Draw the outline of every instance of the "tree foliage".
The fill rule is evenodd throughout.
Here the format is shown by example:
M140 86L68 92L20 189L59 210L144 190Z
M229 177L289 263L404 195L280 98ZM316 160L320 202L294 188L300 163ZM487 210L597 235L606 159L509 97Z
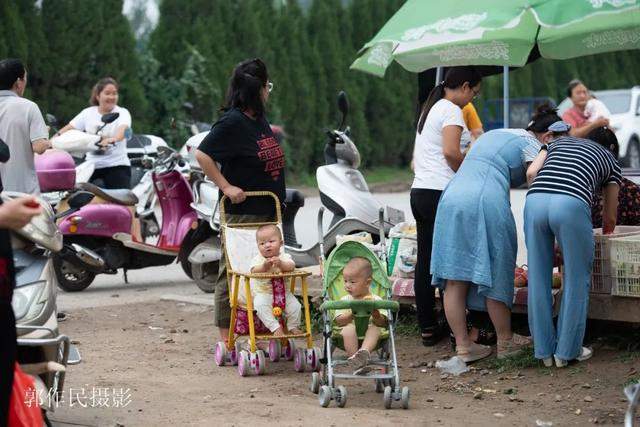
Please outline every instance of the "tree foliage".
M268 115L271 123L283 125L286 133L285 147L291 173L309 173L321 162L326 129L337 125L339 118L336 102L338 91L348 92L351 107L348 122L366 166L406 166L410 161L415 133L414 124L417 77L392 64L384 80L348 70L359 50L403 4L405 0L161 0L159 21L152 32L144 13L145 1L135 0L130 23L122 13L122 0L0 0L0 57L14 56L24 59L29 71L29 97L35 100L43 111L54 113L64 123L86 106L92 85L101 77L112 76L121 83L121 104L132 112L134 130L165 136L175 146L182 144L187 135L174 132L170 127L171 119L184 120L186 113L182 106L187 101L194 104L194 119L211 123L218 117L232 69L239 61L259 56L267 63L275 88L270 98ZM546 96L559 100L564 99L564 87L571 78L580 77L593 89L624 88L640 82L640 55L636 52L613 53L564 61L540 60L511 74L511 97ZM501 76L485 79L480 105L485 99L501 97Z

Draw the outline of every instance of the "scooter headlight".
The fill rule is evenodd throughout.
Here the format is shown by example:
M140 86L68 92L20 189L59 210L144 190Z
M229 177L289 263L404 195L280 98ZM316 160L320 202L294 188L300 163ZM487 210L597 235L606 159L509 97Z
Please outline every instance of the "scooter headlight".
M21 229L14 232L33 242L43 247L52 251L57 252L62 249L63 242L63 238L55 223L55 215L51 206L44 199L37 197L38 204L41 206L42 210L41 214L32 218L30 222ZM25 195L21 193L11 192L4 192L2 197L16 198Z
M41 298L44 288L45 290L46 281L38 281L28 285L19 287L14 290L12 305L15 315L16 321L19 323L24 323L36 317L41 311L44 305L46 298Z

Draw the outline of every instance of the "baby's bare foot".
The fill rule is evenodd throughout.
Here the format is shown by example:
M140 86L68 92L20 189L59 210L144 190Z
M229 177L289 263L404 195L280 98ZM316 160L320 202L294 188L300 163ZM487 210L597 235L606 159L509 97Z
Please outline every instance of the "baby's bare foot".
M300 329L298 328L293 328L289 330L290 334L297 335L305 333Z
M281 337L285 335L284 331L282 327L280 327L275 331L273 332L273 336L277 337Z

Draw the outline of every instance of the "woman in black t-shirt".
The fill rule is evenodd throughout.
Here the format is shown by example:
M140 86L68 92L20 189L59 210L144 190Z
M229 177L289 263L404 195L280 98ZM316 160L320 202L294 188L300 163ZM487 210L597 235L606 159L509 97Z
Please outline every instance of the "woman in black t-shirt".
M274 214L273 204L259 198L246 200L245 191L270 191L276 194L282 203L285 197L284 153L265 116L265 107L273 86L269 79L266 65L259 59L245 61L237 65L230 80L223 114L202 142L196 153L196 158L205 173L220 189L220 193L226 195L233 204L227 208L229 222L263 222L273 220ZM225 261L223 249L215 291L214 313L216 326L220 329L221 338L226 340L229 332L230 310Z

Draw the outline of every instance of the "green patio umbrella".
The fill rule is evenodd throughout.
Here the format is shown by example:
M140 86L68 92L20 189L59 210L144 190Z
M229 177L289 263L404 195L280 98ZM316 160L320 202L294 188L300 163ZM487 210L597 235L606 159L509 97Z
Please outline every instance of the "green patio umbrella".
M524 66L532 49L537 45L541 56L552 59L566 59L599 53L640 48L640 0L460 0L454 1L408 0L370 42L365 44L351 68L380 76L384 75L387 67L395 60L408 71L418 72L439 66L478 65Z

